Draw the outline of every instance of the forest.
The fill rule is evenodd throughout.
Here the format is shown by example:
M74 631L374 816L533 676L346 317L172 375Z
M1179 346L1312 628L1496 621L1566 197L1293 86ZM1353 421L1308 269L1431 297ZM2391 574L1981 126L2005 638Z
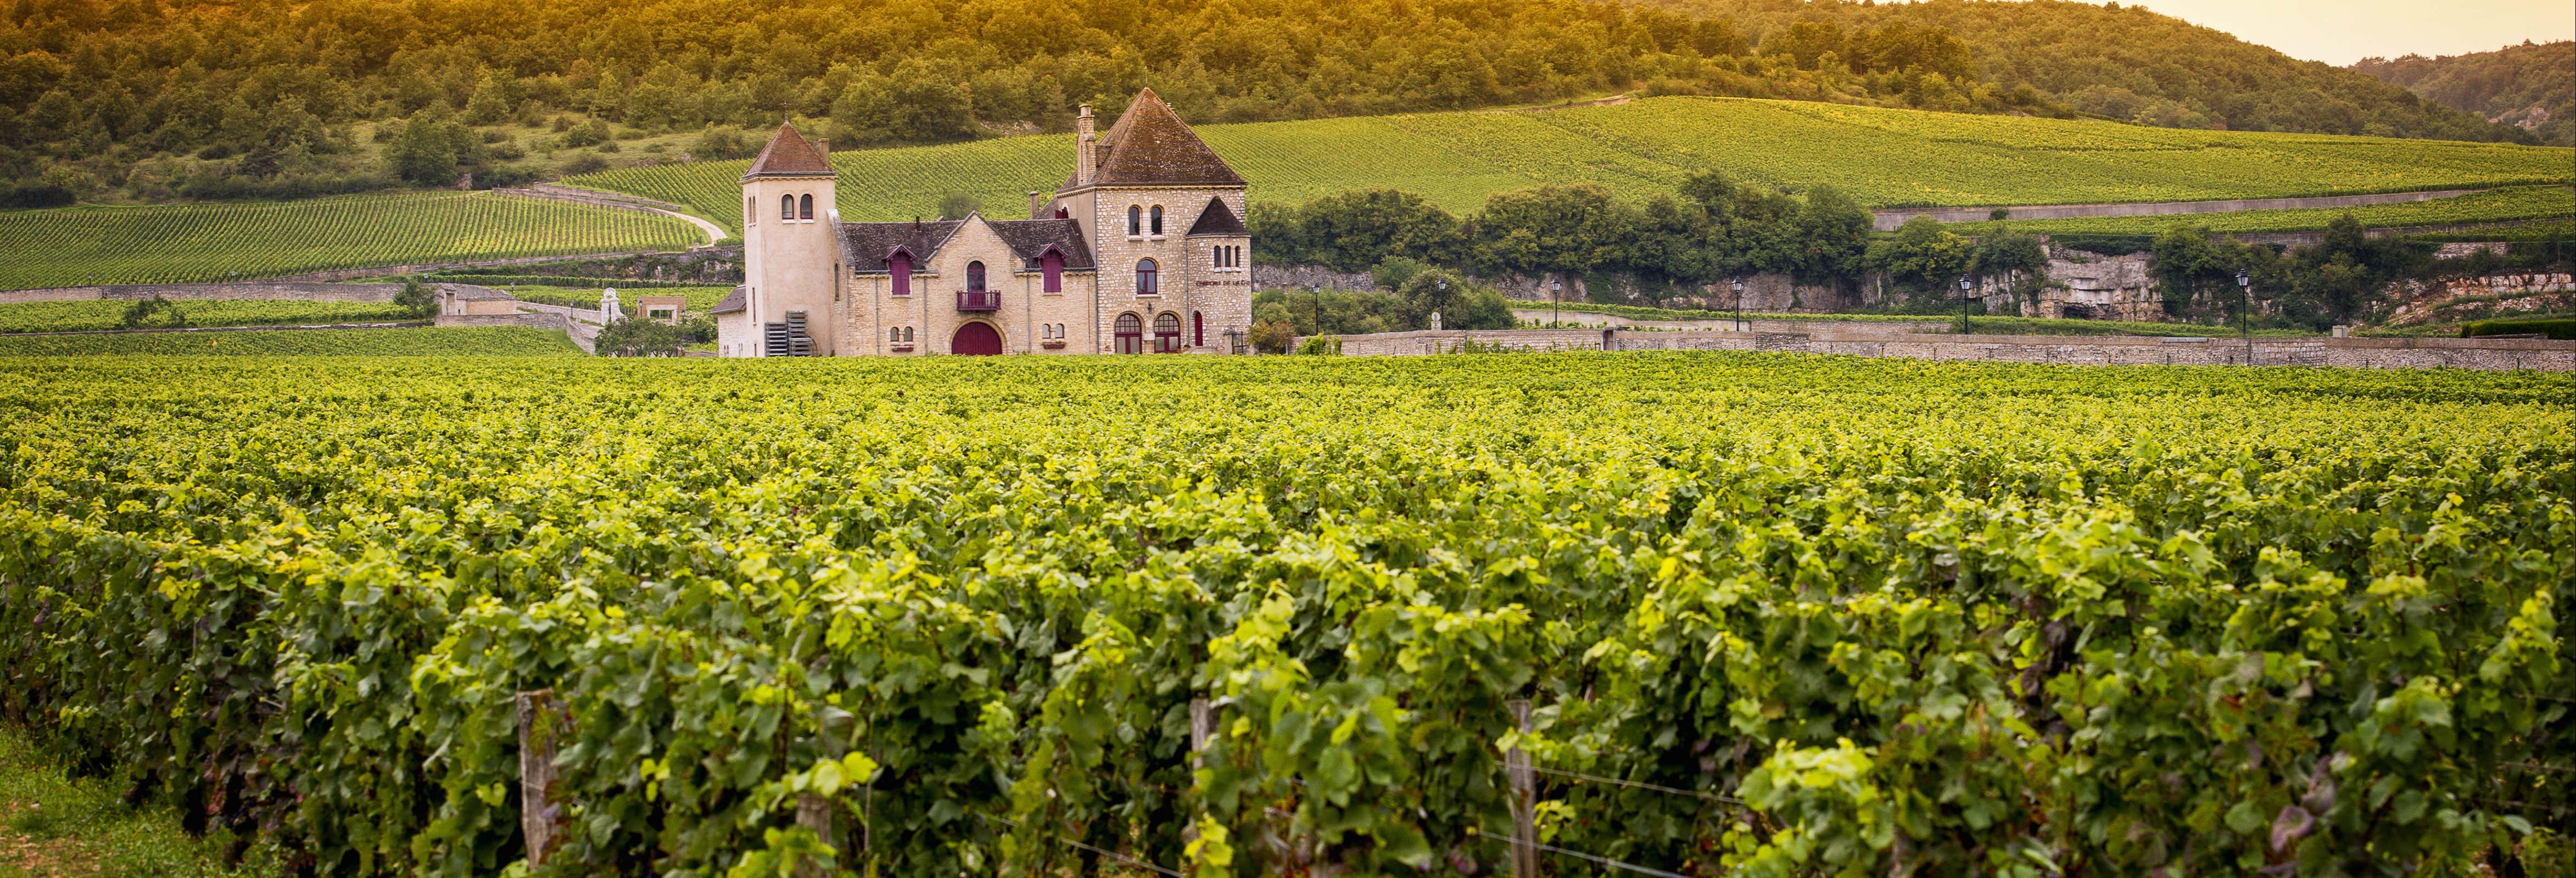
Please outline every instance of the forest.
M2562 40L2541 44L2529 42L2492 51L2431 58L2413 54L2394 59L2364 58L2353 69L2454 109L2533 132L2543 143L2576 146L2576 68L2576 41Z
M1904 7L1713 0L1673 8L1564 0L1305 0L1252 4L885 0L787 0L778 3L431 0L392 6L348 0L306 3L125 0L6 0L0 8L0 203L35 207L79 201L308 196L402 185L508 184L563 170L637 163L616 153L621 138L806 118L841 145L924 143L1062 128L1074 103L1091 100L1107 114L1148 83L1195 123L1287 119L1560 102L1623 93L1760 96L1975 112L2103 116L2146 124L2493 140L2532 138L2348 71L2301 62L2151 13L2067 3L1935 3ZM737 157L753 145L717 132L691 150L693 158ZM2154 61L2082 53L2121 43L2155 47ZM579 153L548 167L527 158ZM2179 53L2154 43L2182 34Z

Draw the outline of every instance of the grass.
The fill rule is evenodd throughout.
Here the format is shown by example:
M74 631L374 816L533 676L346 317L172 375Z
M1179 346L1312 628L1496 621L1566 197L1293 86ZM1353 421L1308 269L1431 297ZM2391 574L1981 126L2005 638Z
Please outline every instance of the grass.
M116 283L167 283L265 277L356 267L639 250L681 250L704 239L695 226L671 217L479 192L418 192L278 202L213 203L139 207L81 207L1 212L0 290Z
M231 299L227 300L178 300L173 302L191 326L253 326L270 325L393 322L415 319L392 303ZM122 329L124 312L133 303L129 300L84 300L0 304L0 334Z
M1198 132L1249 181L1255 200L1292 202L1354 189L1385 187L1415 191L1457 213L1476 209L1489 193L1552 183L1595 182L1634 198L1670 192L1689 174L1714 168L1746 181L1782 187L1837 186L1871 207L1974 206L2285 197L2567 183L2576 178L2576 149L2297 134L2159 129L2104 122L1955 114L1767 100L1664 96L1617 105L1528 113L1448 113L1200 126ZM1070 173L1071 137L1042 134L947 145L835 152L834 165L843 174L837 205L846 220L896 220L931 214L945 192L971 193L996 217L1020 217L1028 190L1052 191ZM679 203L738 232L742 160L621 169L574 177L569 183Z
M163 808L135 809L121 803L119 792L102 779L71 780L18 729L0 725L0 878L164 878L171 875L204 878L248 878L280 874L274 850L266 845L249 846L242 866L225 867L220 851L232 838L219 827L200 840L183 833L174 814Z
M561 331L522 327L461 327L323 330L259 330L207 333L152 333L105 335L0 337L0 356L230 355L235 356L579 356L583 354Z

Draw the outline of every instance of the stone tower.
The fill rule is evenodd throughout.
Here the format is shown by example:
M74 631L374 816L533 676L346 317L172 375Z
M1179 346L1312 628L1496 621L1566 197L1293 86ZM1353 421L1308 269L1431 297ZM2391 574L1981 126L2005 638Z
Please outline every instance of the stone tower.
M744 305L753 355L832 355L841 345L830 319L841 275L835 204L836 173L829 166L827 145L808 141L791 125L782 125L743 175Z
M1181 349L1219 348L1227 344L1228 333L1245 333L1250 327L1250 235L1241 220L1246 210L1246 182L1149 88L1139 92L1107 133L1096 133L1090 106L1082 106L1076 119L1075 170L1035 218L1062 216L1076 221L1099 265L1097 319L1104 328L1096 353L1129 353L1119 326L1135 323L1140 345L1163 345L1168 321L1179 322Z

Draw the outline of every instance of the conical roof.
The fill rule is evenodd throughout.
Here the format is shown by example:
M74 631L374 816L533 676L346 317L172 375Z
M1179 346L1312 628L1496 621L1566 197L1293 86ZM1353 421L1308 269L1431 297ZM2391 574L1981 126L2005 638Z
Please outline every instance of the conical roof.
M789 124L782 125L750 165L742 179L746 181L758 177L831 175L832 171L823 153Z
M1171 107L1149 88L1140 91L1117 122L1100 138L1098 154L1099 169L1093 180L1097 185L1244 185L1244 180L1188 127Z
M1185 236L1216 235L1241 235L1249 233L1246 227L1222 198L1213 198L1203 210Z

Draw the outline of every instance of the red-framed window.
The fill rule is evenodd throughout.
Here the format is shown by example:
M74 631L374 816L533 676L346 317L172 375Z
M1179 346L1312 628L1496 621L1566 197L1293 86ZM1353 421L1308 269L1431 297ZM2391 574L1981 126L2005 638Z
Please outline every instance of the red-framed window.
M1171 312L1165 312L1155 317L1154 330L1155 350L1160 353L1174 353L1182 350L1182 324L1179 316Z
M1203 313L1194 311L1191 317L1192 339L1192 346L1205 346Z
M1136 267L1136 294L1141 295L1159 295L1159 273L1157 263L1151 258L1139 260Z
M1116 352L1120 354L1135 354L1143 351L1141 318L1132 313L1120 314L1115 324Z
M968 264L966 277L967 291L986 291L986 267L981 261L973 261Z

